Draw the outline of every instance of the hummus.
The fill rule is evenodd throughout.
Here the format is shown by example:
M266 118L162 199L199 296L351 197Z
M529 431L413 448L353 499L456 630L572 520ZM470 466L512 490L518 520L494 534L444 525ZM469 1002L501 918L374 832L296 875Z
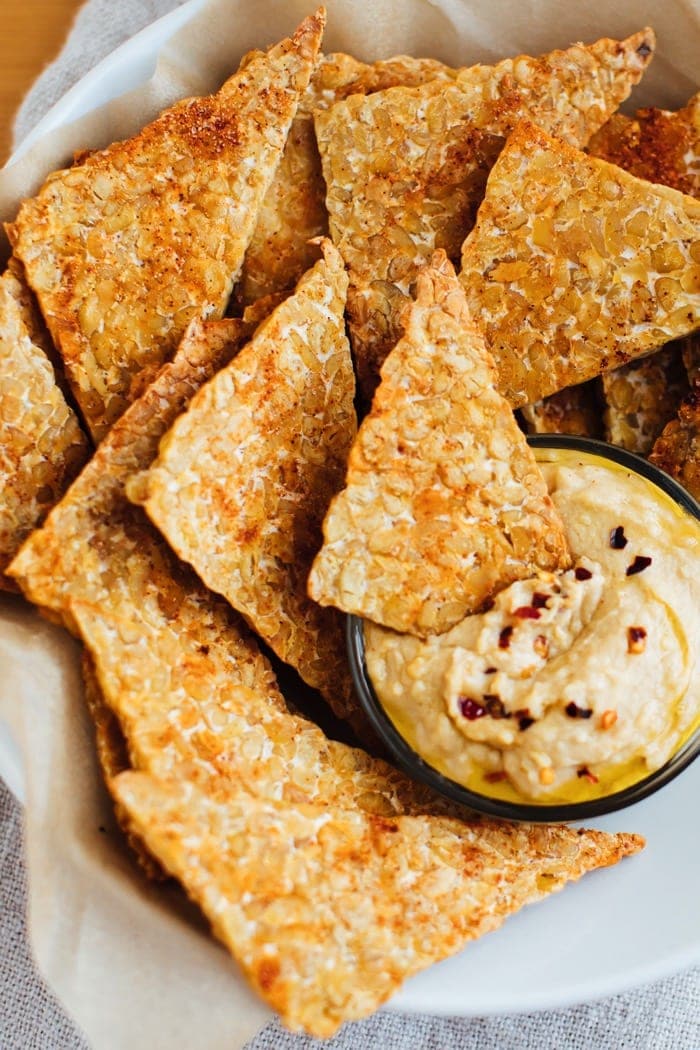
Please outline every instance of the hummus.
M646 479L595 455L564 450L537 449L536 454L556 506L564 522L575 566L564 574L544 574L509 586L496 597L492 609L466 618L447 633L424 640L367 623L365 629L366 665L379 700L401 735L432 767L474 791L515 801L568 802L597 797L626 787L663 765L700 723L700 523Z

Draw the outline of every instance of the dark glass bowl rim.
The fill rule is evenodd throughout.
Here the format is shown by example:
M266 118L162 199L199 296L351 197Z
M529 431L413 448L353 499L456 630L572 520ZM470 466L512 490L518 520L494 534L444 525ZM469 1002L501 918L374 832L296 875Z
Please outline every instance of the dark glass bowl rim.
M514 803L472 791L441 773L418 754L398 731L377 698L366 667L364 645L364 620L350 614L346 619L346 637L350 667L357 696L372 726L399 766L412 778L421 780L446 797L471 809L491 816L518 822L541 823L572 822L612 813L641 801L673 780L700 754L700 728L664 765L633 785L612 794L583 802L551 804ZM537 435L528 437L528 443L535 448L566 449L594 454L611 460L643 476L672 498L700 522L700 506L681 485L664 472L637 455L602 441L565 435Z

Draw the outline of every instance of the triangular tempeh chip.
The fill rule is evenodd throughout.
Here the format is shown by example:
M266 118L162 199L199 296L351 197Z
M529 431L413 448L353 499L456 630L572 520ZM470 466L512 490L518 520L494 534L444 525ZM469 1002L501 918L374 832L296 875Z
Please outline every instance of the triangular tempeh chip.
M534 459L507 403L495 389L496 368L469 313L464 294L444 253L439 251L418 276L416 301L407 312L405 334L384 363L370 414L364 420L350 455L345 489L333 500L323 525L324 543L309 577L309 593L317 600L398 630L423 635L444 632L506 585L539 569L556 570L568 565L568 553L562 525Z
M30 532L42 522L52 505L58 501L89 455L89 445L72 410L67 404L57 383L53 368L40 343L39 325L33 314L28 292L13 267L0 276L0 589L8 589L12 586L4 571Z
M471 311L477 317L500 372L499 388L514 406L532 402L563 387L576 384L660 347L666 342L694 331L700 323L700 203L670 188L649 184L601 160L594 159L551 137L525 121L511 135L490 176L476 225L463 246L461 278Z
M469 827L458 821L437 817L378 817L347 808L283 804L240 797L224 806L182 783L158 781L141 773L124 773L114 783L114 792L129 815L133 829L203 910L257 992L279 1013L287 1027L322 1037L332 1035L343 1022L367 1016L390 997L405 979L497 927L511 914L595 868L612 864L641 848L639 838L629 835L613 836L558 826L534 828L505 824Z
M194 398L189 408L161 443L159 457L135 494L178 555L193 566L206 585L229 600L281 659L293 665L308 684L321 691L339 716L366 728L365 719L359 714L348 669L342 619L335 609L323 609L306 595L306 581L311 563L321 544L321 525L332 495L342 486L349 450L357 430L354 406L355 383L344 319L347 278L338 251L326 239L323 258L302 279L295 292L261 325L251 343Z
M314 110L327 108L340 99L356 93L366 94L396 85L414 85L437 79L447 80L455 76L455 72L435 60L401 56L367 65L346 54L338 53L320 57L291 128L282 159L260 209L256 227L245 257L235 297L239 303L251 303L266 294L292 288L320 254L315 239L328 233L328 217L325 202L325 189L313 122Z
M675 112L652 108L638 110L633 119L622 114L615 114L589 142L588 152L592 155L617 165L639 178L669 186L694 197L700 197L700 92L681 109Z
M213 96L180 101L133 138L91 154L73 168L52 174L36 197L24 203L9 234L63 358L74 395L95 438L99 440L134 398L131 382L144 368L153 371L174 352L191 319L222 316L255 225L256 215L280 159L292 119L313 67L323 26L322 13L305 19L293 37L252 60Z
M460 70L454 82L436 82L410 89L401 87L363 97L356 94L314 117L323 166L331 233L350 270L348 310L360 390L368 401L376 384L381 363L401 333L400 314L418 270L435 248L443 248L454 261L459 257L462 242L472 225L488 173L509 131L523 116L581 147L622 102L640 78L653 53L653 32L644 30L623 41L604 39L590 46L577 45L536 58L522 56L490 66L474 66Z

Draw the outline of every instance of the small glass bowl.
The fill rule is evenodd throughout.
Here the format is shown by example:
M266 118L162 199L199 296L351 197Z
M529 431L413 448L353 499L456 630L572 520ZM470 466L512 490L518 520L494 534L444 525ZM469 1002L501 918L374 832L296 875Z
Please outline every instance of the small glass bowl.
M364 620L355 616L347 616L346 637L351 671L357 696L372 726L389 751L398 766L414 779L421 780L443 795L471 809L493 817L522 822L551 823L571 822L611 813L641 801L667 784L683 771L700 753L700 727L696 730L663 766L626 788L602 797L575 803L518 803L489 796L467 788L438 771L413 749L399 732L376 696L365 662L364 643ZM598 440L562 435L528 436L528 443L534 448L562 449L588 453L610 460L644 477L669 496L688 513L700 522L700 506L681 485L661 470L635 454Z

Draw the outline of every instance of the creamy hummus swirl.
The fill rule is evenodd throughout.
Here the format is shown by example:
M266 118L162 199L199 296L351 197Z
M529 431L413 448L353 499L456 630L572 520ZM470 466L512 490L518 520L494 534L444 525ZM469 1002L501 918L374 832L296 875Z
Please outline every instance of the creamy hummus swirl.
M500 593L490 610L468 617L445 634L424 640L365 624L366 665L379 700L404 737L432 766L464 785L504 797L503 785L521 797L547 802L578 799L616 790L662 766L700 719L700 524L644 478L596 456L559 450L538 450L538 458L576 560L574 570L517 582Z

